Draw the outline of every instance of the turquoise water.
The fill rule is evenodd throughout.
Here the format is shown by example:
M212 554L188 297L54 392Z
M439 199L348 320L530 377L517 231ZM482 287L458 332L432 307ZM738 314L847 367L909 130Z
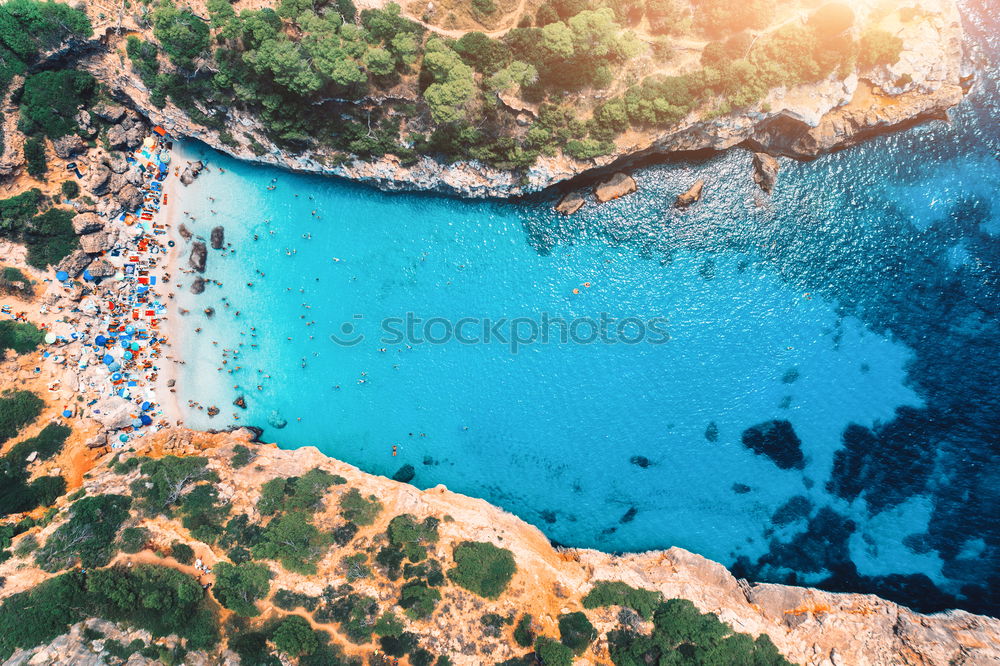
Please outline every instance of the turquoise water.
M231 249L210 252L207 276L221 282L198 297L179 289L178 304L188 309L181 397L223 409L215 419L191 407L188 422L202 428L252 423L284 447L311 445L369 471L390 476L409 463L421 488L438 484L494 502L530 521L559 543L623 552L679 545L732 566L742 576L879 592L922 609L962 606L995 613L1000 542L996 518L1000 318L995 306L1000 272L996 90L983 84L950 124L933 123L806 164L783 161L778 189L766 198L750 180L750 155L736 151L692 163L663 164L638 170L639 194L564 218L551 214L551 202L469 202L434 196L383 194L362 186L241 164L193 143L183 149L212 167L183 194L191 229L207 238L212 226L223 225ZM509 340L470 344L383 340L381 321L408 315L437 320L425 333L438 336L464 317L521 319L521 334L542 318L658 321L660 332L637 343L534 341L513 349ZM801 443L802 461L790 467L743 445L744 431L772 420L788 422ZM708 179L704 200L685 212L668 205L697 176ZM230 405L239 394L247 397L246 412Z

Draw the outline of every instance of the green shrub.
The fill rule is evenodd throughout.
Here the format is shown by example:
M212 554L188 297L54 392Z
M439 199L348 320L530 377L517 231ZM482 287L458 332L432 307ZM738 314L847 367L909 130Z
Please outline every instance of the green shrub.
M20 429L36 419L44 407L44 402L36 395L29 391L17 391L0 394L0 445L16 436Z
M266 634L261 632L246 632L229 638L228 648L240 656L240 664L256 666L281 666L282 662L271 652L268 646L268 638Z
M123 529L120 539L121 550L126 553L133 554L142 551L151 538L151 534L149 530L141 527L130 527Z
M860 38L859 51L859 64L864 70L879 65L890 65L897 62L902 51L903 43L899 37L880 29L870 28L864 31Z
M319 601L317 597L314 597L300 593L296 593L286 589L279 589L274 595L272 600L275 606L284 610L290 611L300 607L310 612L315 610Z
M294 657L313 653L318 647L319 643L308 621L297 615L287 617L278 624L272 636L272 641L279 650Z
M453 553L456 566L448 571L448 577L456 584L485 598L496 599L503 593L516 571L516 564L511 551L483 542L464 541L456 546Z
M527 648L534 644L535 636L532 626L533 619L530 614L523 614L514 629L513 636L515 641L519 646Z
M128 519L131 497L110 494L81 498L69 508L70 518L51 535L45 544L35 555L35 561L44 571L53 572L73 566L78 562L84 569L107 564L115 550L115 535L123 522Z
M72 133L77 129L75 118L78 106L87 104L93 95L96 85L94 77L86 72L70 69L41 71L26 78L20 104L20 117L19 128L28 136L42 134L54 140Z
M189 10L180 10L171 4L162 4L154 12L154 35L174 64L180 67L190 67L193 60L209 48L209 26Z
M545 636L541 636L536 640L535 647L535 651L541 662L547 666L572 666L573 662L573 654L572 650L561 643Z
M561 614L558 622L560 633L560 641L577 655L582 654L597 636L597 632L587 617L585 613L578 611L573 613Z
M195 560L195 554L193 548L187 544L179 542L174 542L171 547L171 556L176 560L182 564L189 565Z
M642 617L647 620L651 619L654 612L663 600L661 592L633 588L625 583L614 581L597 581L583 599L581 604L588 609L614 605L632 608Z
M255 557L280 561L283 567L289 571L307 575L315 573L316 569L315 565L329 546L329 537L320 533L318 529L309 522L308 515L301 511L296 511L281 515L271 520L264 530L261 541L251 549Z
M66 426L50 423L36 436L23 441L12 447L0 460L0 515L29 511L38 507L51 504L65 492L66 483L60 476L47 476L39 477L29 482L29 477L27 457L34 452L37 460L47 460L60 451L71 430Z
M139 508L148 515L172 515L182 502L185 494L191 491L200 482L214 482L219 480L215 473L207 469L207 458L194 456L181 457L170 455L157 459L139 458L141 476L131 484L132 496L136 498ZM190 512L197 512L202 508L196 505L190 508ZM197 500L208 499L204 497L196 497Z
M71 210L52 208L33 218L21 229L21 241L27 246L28 252L27 263L36 268L43 269L56 264L79 247L78 239L73 230L71 222L75 214Z
M45 333L30 323L20 322L9 320L2 320L0 324L0 358L7 349L13 350L18 355L33 351L43 342Z
M9 294L19 293L29 298L32 294L31 281L23 272L16 268L7 266L0 267L0 293Z
M749 635L735 633L714 614L701 614L689 600L671 599L659 605L653 615L654 628L651 635L643 635L628 629L616 630L608 633L609 649L613 663L620 666L646 663L650 658L677 663L733 664L759 664L763 666L789 666L789 662L780 655L765 633L755 640Z
M261 490L261 495L257 505L258 511L264 515L272 515L280 511L303 510L314 512L320 509L326 490L331 486L346 483L343 477L331 474L316 467L300 477L282 478L274 478L265 483Z
M241 468L252 462L256 457L256 453L249 448L241 444L237 444L233 450L233 455L230 461L231 466L235 469Z
M80 188L78 184L75 180L68 180L61 183L60 189L64 197L68 199L74 199L80 194Z
M27 139L24 144L23 148L28 174L37 179L41 178L48 170L44 138L35 136Z
M406 610L408 615L412 618L417 619L429 617L442 597L440 591L429 586L424 581L414 580L404 584L401 590L399 605Z
M13 550L14 555L24 558L25 557L36 550L38 546L38 542L37 537L33 534L28 534L21 538L17 545Z
M212 592L221 605L242 616L251 617L259 615L260 611L256 605L256 601L265 597L269 594L271 572L265 565L254 563L245 563L234 565L224 562L218 562L214 568L216 582Z
M16 648L26 648L46 643L67 630L70 625L89 617L97 617L146 630L157 637L175 634L187 639L189 647L193 649L211 648L219 641L216 619L205 607L203 590L192 577L171 568L147 565L140 565L131 569L119 568L67 573L50 579L31 589L8 597L0 606L0 658L7 658Z
M365 499L356 488L352 488L341 497L339 505L341 510L341 514L345 519L358 525L365 526L373 524L382 510L382 505L373 494Z

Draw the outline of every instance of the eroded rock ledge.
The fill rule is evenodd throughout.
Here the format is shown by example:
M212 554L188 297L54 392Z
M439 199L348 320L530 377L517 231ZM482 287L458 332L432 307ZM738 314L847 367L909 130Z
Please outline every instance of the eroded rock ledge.
M538 529L485 501L456 494L441 486L422 491L410 485L365 473L350 465L327 457L312 447L284 451L272 445L257 445L255 463L235 470L229 463L235 445L251 442L258 433L249 429L212 433L173 429L139 441L137 454L204 455L220 478L217 487L223 500L232 502L234 510L251 511L264 481L277 476L299 476L316 467L345 477L352 488L376 495L385 506L385 517L408 512L418 518L434 516L440 519L441 547L467 539L491 542L513 552L518 570L507 590L494 605L497 612L532 612L542 628L553 632L558 614L579 608L580 600L597 580L618 580L638 588L658 590L668 598L688 598L702 611L715 613L737 631L756 635L766 633L784 656L795 663L815 665L984 664L1000 661L1000 620L958 611L925 616L871 595L830 593L813 589L769 584L753 584L734 578L725 567L679 548L618 556L592 550L555 548ZM464 642L470 619L442 611L423 628L437 651L455 653ZM126 481L103 464L93 469L84 484L89 495L128 492ZM284 574L274 584L295 589L330 584L338 575L322 561L318 575L306 579ZM24 573L9 577L1 596L15 593L38 577ZM458 654L454 663L482 663L482 656ZM489 654L501 661L510 648L499 642ZM608 609L597 617L597 624L614 623L615 611ZM14 656L27 662L31 655L48 648L39 648ZM601 655L604 648L598 643L594 654ZM57 660L44 663L70 663Z
M962 100L968 79L962 75L963 32L956 4L947 0L932 3L934 11L923 20L901 26L897 33L904 45L900 60L890 67L881 66L867 72L786 89L776 88L755 108L711 119L707 109L695 111L672 129L631 130L617 138L615 153L584 162L564 156L542 158L525 172L504 171L475 162L442 163L425 156L407 167L391 154L370 162L354 160L343 163L319 149L294 154L283 151L268 140L257 120L232 108L224 131L230 144L222 143L219 132L197 125L171 103L159 110L150 103L148 92L129 67L122 67L115 47L117 38L108 36L109 46L85 56L82 64L109 86L115 95L176 135L198 139L220 151L249 162L273 165L298 171L338 176L374 185L385 190L415 190L434 191L468 197L508 197L534 193L594 169L607 174L653 156L700 150L725 150L741 144L763 153L807 159L856 144L870 137L932 119L945 118L947 111Z

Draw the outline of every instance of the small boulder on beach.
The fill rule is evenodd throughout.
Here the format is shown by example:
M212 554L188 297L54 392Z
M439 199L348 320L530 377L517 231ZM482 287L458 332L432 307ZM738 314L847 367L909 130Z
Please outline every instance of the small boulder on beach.
M608 179L600 183L595 187L594 192L596 199L600 202L606 202L633 193L637 190L637 185L635 180L630 176L622 172L617 172Z
M705 183L704 179L699 179L685 192L677 196L674 205L679 208L686 207L700 200Z

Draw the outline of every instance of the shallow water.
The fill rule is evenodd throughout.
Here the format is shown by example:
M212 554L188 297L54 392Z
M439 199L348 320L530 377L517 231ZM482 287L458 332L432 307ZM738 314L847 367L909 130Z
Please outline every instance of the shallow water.
M995 40L985 8L969 4L970 46L978 48L990 75L948 123L932 123L805 164L783 161L777 190L768 199L750 181L750 155L736 151L694 163L659 165L638 170L639 194L564 218L550 213L551 203L468 202L433 196L383 194L361 186L241 164L192 143L184 149L213 165L183 196L202 236L221 223L233 252L210 251L208 276L224 283L198 296L178 296L188 315L181 397L224 408L215 419L194 408L188 421L201 428L253 423L284 447L311 445L372 472L391 475L405 464L413 465L420 488L438 484L490 500L532 522L558 543L623 552L679 545L732 566L754 579L805 581L830 588L876 592L928 611L955 605L996 614L1000 561L998 452L1000 219ZM640 343L533 341L513 350L510 341L437 344L381 340L381 321L410 314L435 323L420 332L440 336L462 318L526 318L516 326L522 335L544 316L564 319L584 341L593 329L585 319L658 321ZM785 468L742 444L744 430L773 420L788 421L801 442L802 462ZM704 200L685 212L668 204L698 176L708 179ZM247 396L246 412L229 405L238 394ZM621 331L637 336L638 324L630 321Z

